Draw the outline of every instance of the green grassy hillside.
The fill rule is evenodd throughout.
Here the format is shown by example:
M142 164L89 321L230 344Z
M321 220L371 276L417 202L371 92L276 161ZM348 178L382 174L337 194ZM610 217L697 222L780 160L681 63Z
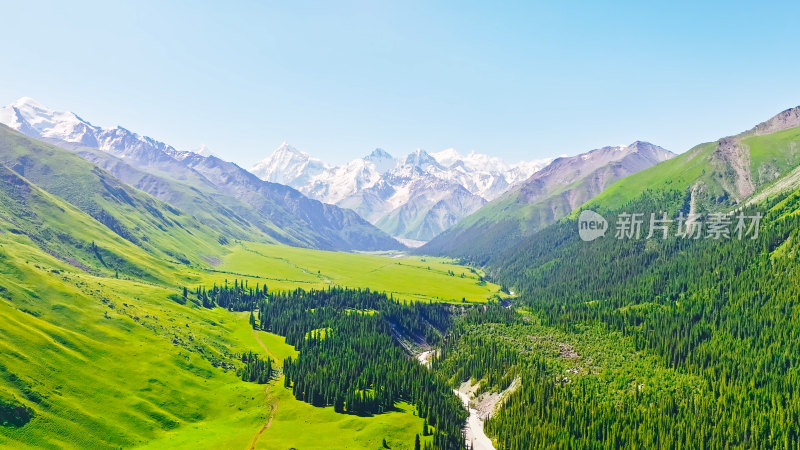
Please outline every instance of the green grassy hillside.
M177 290L130 280L101 278L76 271L74 267L42 253L19 236L4 232L0 237L0 318L5 325L0 330L0 401L29 409L34 417L22 427L0 427L0 446L130 447L148 443L150 447L200 446L205 448L245 447L268 420L274 405L279 405L273 420L276 429L268 429L257 448L281 448L311 442L335 429L339 442L379 443L384 436L391 442L412 442L414 430L421 430L421 420L405 410L373 418L361 418L335 414L331 409L314 408L293 398L278 381L265 392L264 386L241 382L232 371L213 366L222 362L234 363L233 354L253 350L279 360L295 352L281 338L261 332L256 340L245 315L178 304L167 297ZM298 419L315 425L297 442L296 427Z
M234 373L213 367L212 361L229 359L232 352L256 349L255 343L237 340L235 330L248 324L224 311L179 306L167 297L175 290L135 281L96 277L85 273L36 249L19 236L4 232L0 237L0 282L3 297L0 301L1 338L0 367L0 395L3 402L22 406L31 412L32 419L22 427L0 427L0 443L11 446L130 447L155 439L167 432L189 424L218 420L256 427L264 414L260 386L237 382ZM245 439L249 432L231 428Z
M0 129L0 153L8 165L0 164L0 324L0 424L0 447L120 448L147 445L157 448L192 447L219 448L246 447L256 439L257 448L283 448L311 443L332 431L340 443L379 444L384 437L397 448L412 441L422 423L407 404L393 412L372 417L347 416L297 401L278 382L267 386L241 381L234 371L243 364L237 355L251 350L280 361L295 351L276 336L252 331L246 314L203 308L181 298L179 288L218 285L236 279L286 290L341 284L391 292L397 299L482 302L499 293L499 286L481 281L479 272L438 259L328 252L220 238L220 234L187 214L122 183L107 172L66 151ZM304 435L292 431L307 419L314 426ZM271 416L275 427L260 432Z
M167 272L176 270L176 264L157 257L111 231L108 227L98 222L68 203L38 188L5 166L0 165L0 210L0 227L6 239L36 247L73 268L98 275L132 277L148 280L158 279Z
M747 197L764 189L800 165L800 126L766 135L743 134L730 139L734 141L741 152L738 158L746 170L746 174L736 174L722 157L720 150L722 140L698 145L687 152L653 167L620 180L582 207L586 209L617 209L646 192L678 191L685 194L682 205L688 210L694 192L697 211L701 212L741 204ZM735 186L736 180L744 175L749 177L753 190L749 195L740 195Z
M166 260L181 264L202 264L205 258L220 256L225 251L219 233L200 223L194 218L142 192L122 183L106 171L65 150L31 139L0 125L0 156L4 165L40 188L79 209L104 225L118 236L148 253ZM67 235L78 231L68 223L63 223L63 230Z
M154 168L147 170L139 169L107 152L90 148L80 148L74 151L88 161L107 170L124 183L146 192L192 216L204 225L231 238L264 242L290 241L290 237L285 231L278 228L264 217L259 215L247 204L222 193L201 175L175 162L172 166L177 166L178 173L166 174Z
M268 430L263 448L275 448L272 444L298 445L293 429L300 417L315 425L301 442L313 442L313 435L334 431L341 442L379 443L384 436L390 442L412 442L414 430L421 430L421 420L406 410L370 418L344 416L297 401L278 384L265 395L263 386L242 382L230 371L215 366L223 363L236 365L235 353L270 349L267 355L279 360L293 352L279 338L259 333L261 342L253 336L246 315L200 308L190 302L183 306L169 297L176 294L178 280L208 285L232 278L230 274L189 270L181 272L162 262L161 270L169 271L145 281L92 275L45 253L26 236L2 230L0 240L0 319L6 326L2 327L0 397L5 405L25 408L33 417L22 427L0 427L0 445L29 446L129 447L147 443L155 447L172 448L176 445L211 447L245 447L267 421L274 404L278 402L274 431ZM317 261L325 268L365 260L393 264L396 260L385 257L317 252ZM431 270L430 286L422 286L412 297L421 298L447 288L457 278ZM393 281L388 276L382 281L376 278L363 283L390 286ZM263 274L268 276L274 260L262 260ZM308 286L287 278L280 287ZM432 268L466 269L438 262ZM136 252L138 248L120 238L120 245ZM96 223L98 243L102 235L102 225ZM71 212L91 223L91 219L76 210ZM264 278L248 278L252 282L264 282ZM292 277L304 272L280 273ZM428 275L427 267L414 270ZM276 246L276 251L294 249ZM315 252L306 250L309 260ZM259 267L257 258L249 263ZM453 293L464 289L455 285ZM358 283L356 275L348 281Z

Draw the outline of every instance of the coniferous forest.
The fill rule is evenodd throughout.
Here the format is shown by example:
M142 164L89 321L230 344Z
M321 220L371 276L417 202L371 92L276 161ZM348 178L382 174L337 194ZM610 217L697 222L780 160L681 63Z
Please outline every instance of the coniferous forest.
M380 414L395 409L395 403L403 401L414 405L418 415L426 420L423 435L433 434L433 448L458 449L464 446L461 430L467 414L444 378L424 367L401 346L399 337L407 337L438 346L452 321L452 307L442 304L400 303L381 293L358 289L334 288L323 290L280 292L267 292L266 286L250 288L236 280L234 284L196 290L197 302L207 307L219 306L238 311L251 311L251 323L254 328L285 336L287 342L299 350L299 357L282 361L285 386L290 388L297 399L318 407L333 406L335 411L343 414L368 415ZM268 382L275 374L271 359L263 360L251 353L241 356L245 366L238 372L243 380L260 383Z
M503 448L800 448L800 315L800 273L795 244L800 236L800 195L795 193L775 198L760 207L766 211L758 239L746 240L631 240L601 239L591 243L578 241L575 221L566 221L547 229L518 250L500 256L506 266L493 272L503 283L521 289L519 312L511 310L461 316L446 340L441 357L434 365L443 373L457 373L459 379L484 379L487 388L505 389L516 376L522 382L485 426ZM654 357L647 377L615 368L626 380L616 386L605 373L579 374L583 368L564 371L564 356L547 359L530 344L543 331L579 342L597 338L588 329L600 330L598 334L619 336L619 342L630 342L630 352ZM625 210L656 211L680 205L681 195L672 192L647 196L625 206ZM625 348L607 348L598 354L625 353Z

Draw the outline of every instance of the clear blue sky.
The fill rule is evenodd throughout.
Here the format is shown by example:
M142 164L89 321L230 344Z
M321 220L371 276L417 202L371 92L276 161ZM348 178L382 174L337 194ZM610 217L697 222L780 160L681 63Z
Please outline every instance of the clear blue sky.
M71 110L100 126L121 125L186 150L205 144L222 157L247 165L268 155L282 140L337 164L382 147L397 156L421 147L433 152L452 146L463 152L475 150L519 161L646 139L680 153L695 144L742 131L784 109L800 104L799 2L594 1L588 2L451 2L248 2L74 1L42 2L25 0L3 5L0 104L28 95L53 108Z

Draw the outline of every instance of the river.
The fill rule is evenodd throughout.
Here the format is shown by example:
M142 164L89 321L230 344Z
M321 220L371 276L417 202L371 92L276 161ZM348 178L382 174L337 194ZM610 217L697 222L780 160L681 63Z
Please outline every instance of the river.
M476 409L470 407L470 395L455 389L453 391L461 400L464 405L468 410L469 414L466 425L464 429L465 435L465 441L468 447L474 450L495 450L492 442L484 432L483 421Z

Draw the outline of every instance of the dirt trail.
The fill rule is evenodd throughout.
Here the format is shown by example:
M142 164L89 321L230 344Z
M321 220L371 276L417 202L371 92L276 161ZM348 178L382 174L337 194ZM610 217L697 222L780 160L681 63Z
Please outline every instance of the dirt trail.
M251 441L247 449L254 450L257 443L262 434L270 427L273 419L278 408L278 401L272 395L270 391L270 385L268 384L265 388L265 402L271 404L271 410L267 421L263 426L256 434ZM253 335L258 343L266 353L274 359L275 357L266 346L257 334L256 330L252 330Z
M255 435L247 448L251 450L255 450L257 442L261 436L271 425L273 419L278 408L278 404L277 400L273 398L269 390L269 385L265 389L266 401L269 402L272 400L272 406L269 417L267 421L259 431Z
M271 356L274 356L270 351L265 345L258 335L256 330L254 329L252 330L251 330L253 335L258 343L267 354Z

